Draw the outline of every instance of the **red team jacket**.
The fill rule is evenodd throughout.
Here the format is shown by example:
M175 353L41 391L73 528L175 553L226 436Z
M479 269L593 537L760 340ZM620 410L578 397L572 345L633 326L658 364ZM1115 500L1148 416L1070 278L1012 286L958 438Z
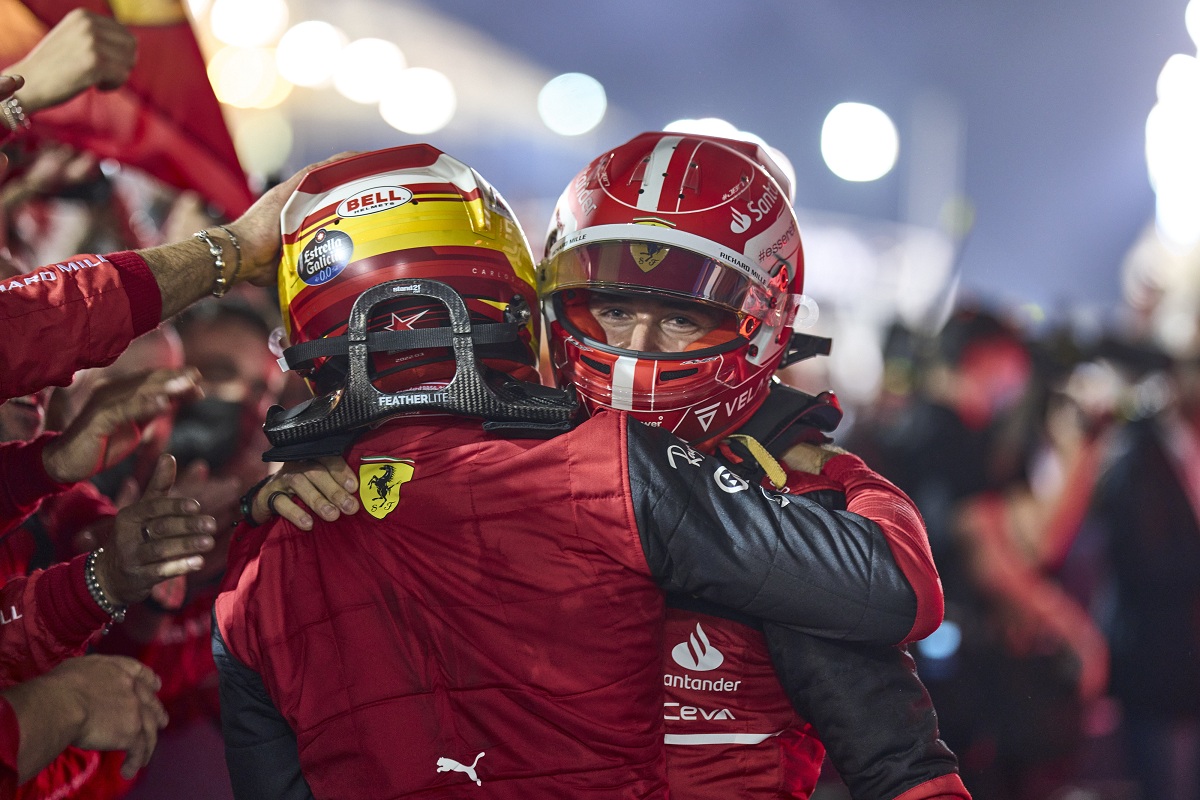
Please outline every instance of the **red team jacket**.
M0 401L25 395L48 385L67 385L77 370L112 363L134 338L157 326L161 313L161 295L153 275L141 257L129 252L106 256L84 255L0 282ZM8 582L0 590L0 682L7 686L48 670L67 657L80 653L87 640L109 619L85 591L82 557ZM63 488L46 478L39 459L44 439L31 444L5 443L0 448L0 532L9 532L34 512L43 496ZM16 753L20 733L9 705L0 698L0 795L10 797L16 786Z
M223 726L234 792L241 798L362 797L667 798L663 758L662 589L701 597L752 617L800 623L803 631L859 642L897 643L912 633L919 603L881 533L848 518L845 525L824 526L827 513L801 496L786 503L733 477L719 461L695 453L669 434L607 412L549 441L499 439L469 420L392 421L361 439L347 460L359 471L365 512L305 533L281 521L235 540L226 587L215 607L214 650L221 676Z

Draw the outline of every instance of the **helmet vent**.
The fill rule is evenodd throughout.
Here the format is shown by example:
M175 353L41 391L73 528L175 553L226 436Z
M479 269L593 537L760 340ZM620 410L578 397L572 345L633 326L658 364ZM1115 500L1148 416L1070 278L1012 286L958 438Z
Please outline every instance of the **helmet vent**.
M685 369L665 371L659 373L658 377L659 381L663 382L688 377L697 374L699 370L693 367Z
M586 356L580 354L580 360L584 363L596 370L606 375L611 374L611 367L607 365Z

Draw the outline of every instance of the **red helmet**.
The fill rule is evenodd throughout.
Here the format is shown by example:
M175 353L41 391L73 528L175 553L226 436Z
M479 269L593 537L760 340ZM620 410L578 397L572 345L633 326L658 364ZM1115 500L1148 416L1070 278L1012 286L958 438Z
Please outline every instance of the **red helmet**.
M613 408L628 411L643 422L668 428L686 440L705 445L740 427L764 401L769 381L788 354L803 275L803 259L797 221L788 200L791 184L763 147L753 143L698 135L647 132L596 159L571 182L557 203L538 279L556 378L561 385L574 384L586 409ZM651 295L662 299L698 302L727 313L730 321L681 352L667 353L630 350L610 346L588 307L593 290Z
M532 253L514 215L503 199L474 169L429 145L420 144L365 153L314 169L304 178L282 211L283 251L278 277L280 303L291 345L296 346L345 334L352 306L362 292L387 281L399 279L433 279L447 283L464 298L473 324L502 322L519 306L527 320L516 341L479 346L478 355L484 363L521 380L536 380L539 315L527 313L537 304ZM428 384L444 384L455 375L455 359L449 347L372 354L372 375L379 388L393 390ZM398 297L376 306L367 325L370 332L414 330L448 326L448 310L440 302L420 297ZM346 358L313 357L299 366L318 396L336 390L345 382Z

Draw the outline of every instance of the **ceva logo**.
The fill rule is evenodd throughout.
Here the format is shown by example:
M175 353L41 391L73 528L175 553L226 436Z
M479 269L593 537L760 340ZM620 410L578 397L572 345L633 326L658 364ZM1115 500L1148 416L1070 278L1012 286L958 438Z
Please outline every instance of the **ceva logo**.
M752 220L750 216L733 208L732 211L731 231L738 234L744 233L748 229L752 222Z
M695 631L690 635L689 641L677 644L672 651L672 657L677 664L686 669L701 672L715 670L723 664L724 658L723 654L710 643L700 624L697 623Z

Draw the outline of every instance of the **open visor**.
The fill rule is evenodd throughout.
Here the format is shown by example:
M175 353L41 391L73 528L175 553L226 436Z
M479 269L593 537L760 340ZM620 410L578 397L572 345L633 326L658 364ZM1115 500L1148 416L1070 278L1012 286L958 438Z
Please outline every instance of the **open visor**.
M740 318L747 315L761 321L771 306L771 300L766 290L745 276L716 260L681 247L643 241L611 241L587 244L559 253L542 264L539 292L545 297L564 289L581 288L601 290L605 289L669 295L685 300L697 300L735 312Z

